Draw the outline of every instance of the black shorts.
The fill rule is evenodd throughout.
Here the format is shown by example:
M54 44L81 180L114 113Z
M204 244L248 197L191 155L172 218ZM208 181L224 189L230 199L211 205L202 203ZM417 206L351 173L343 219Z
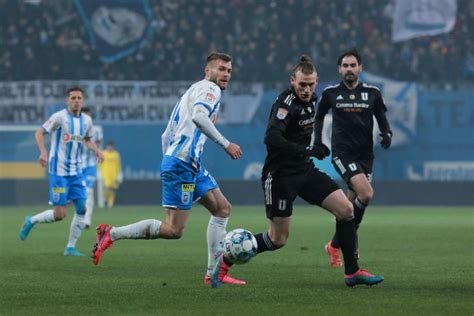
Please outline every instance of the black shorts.
M262 187L264 191L267 218L280 217L288 217L292 215L293 203L297 196L299 196L311 205L316 205L320 206L324 199L332 193L340 188L328 175L315 168L309 168L306 172L294 175L272 178L271 172L267 174L266 178L262 183Z
M332 163L334 167L339 174L346 183L351 191L350 179L354 176L361 173L365 174L369 182L372 182L372 178L373 160L374 162L373 154L345 154L341 155L334 155L332 158Z

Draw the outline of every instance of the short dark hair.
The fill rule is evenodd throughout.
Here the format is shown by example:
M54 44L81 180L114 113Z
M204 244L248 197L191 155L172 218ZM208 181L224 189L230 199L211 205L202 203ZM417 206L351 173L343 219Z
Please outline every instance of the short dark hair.
M85 93L83 89L81 87L77 86L72 86L74 87L69 88L66 93L66 97L68 97L70 93L74 91L78 91L81 92L84 97L85 97Z
M304 54L300 56L300 61L293 67L292 72L292 77L295 77L297 72L300 71L304 74L307 75L311 74L315 72L316 72L316 68L314 66L311 62L311 58L307 55Z
M359 65L363 64L362 63L362 59L360 55L356 49L354 48L341 54L338 59L337 64L339 66L340 66L344 57L351 56L355 57Z
M207 58L207 64L215 60L222 60L226 62L230 62L232 61L232 57L230 55L223 53L217 52L213 52L209 54Z

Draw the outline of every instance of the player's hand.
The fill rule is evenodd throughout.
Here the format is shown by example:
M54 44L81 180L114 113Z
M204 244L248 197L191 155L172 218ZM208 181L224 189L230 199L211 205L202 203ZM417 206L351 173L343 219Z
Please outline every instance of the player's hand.
M48 156L47 152L41 152L38 160L40 164L42 167L46 167L48 163Z
M225 149L226 153L234 160L236 160L240 158L243 153L241 149L238 145L234 143L230 143L228 147L226 148Z
M103 153L99 150L95 152L96 160L97 158L98 162L103 162L104 158Z
M383 138L382 139L380 143L383 149L388 149L391 145L392 132L390 131L386 133L382 133L379 135Z
M325 144L321 143L315 143L313 146L306 149L307 153L307 155L311 157L311 156L315 157L319 160L323 160L325 158L330 155L330 151L328 147Z

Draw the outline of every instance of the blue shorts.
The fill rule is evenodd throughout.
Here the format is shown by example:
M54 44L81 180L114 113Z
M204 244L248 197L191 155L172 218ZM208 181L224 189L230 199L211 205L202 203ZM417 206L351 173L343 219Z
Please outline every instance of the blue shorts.
M84 168L82 171L83 176L86 181L86 184L87 188L94 188L96 183L97 176L97 166L92 166L90 167Z
M210 190L218 188L218 184L209 172L202 166L198 172L188 164L172 156L164 156L161 166L162 196L163 196L162 207L176 208L182 210L190 210L193 202L205 195Z
M54 206L58 205L62 206L66 205L68 201L72 200L81 199L86 199L87 196L86 191L86 184L83 178L82 174L71 176L58 176L49 174L49 203Z

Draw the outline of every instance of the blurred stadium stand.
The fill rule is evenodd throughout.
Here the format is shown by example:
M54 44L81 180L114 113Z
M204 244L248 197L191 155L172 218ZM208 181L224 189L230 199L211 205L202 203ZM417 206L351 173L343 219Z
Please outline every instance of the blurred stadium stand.
M0 0L0 189L2 193L0 205L45 203L47 196L46 179L36 164L37 153L31 128L38 126L54 111L62 107L63 93L69 84L82 84L88 92L88 102L95 110L95 122L103 126L106 140L113 139L122 155L125 181L117 203L159 203L159 163L161 159L161 135L171 108L189 83L203 77L203 62L209 52L215 50L227 52L233 56L233 81L223 100L223 109L218 124L225 135L242 146L245 154L239 162L230 161L217 146L208 143L204 159L205 163L235 204L262 202L262 196L257 179L265 154L262 138L269 108L279 90L288 85L288 72L303 52L312 56L320 77L319 93L327 85L338 81L336 58L343 51L357 47L363 56L364 80L381 88L389 108L388 116L395 131L393 148L385 152L376 147L375 176L375 204L449 204L474 205L474 96L474 1L368 0L364 1L256 0L147 1L143 0L116 1L110 0L83 1L41 0L14 1ZM449 17L449 8L437 7L438 3L455 4L450 29L433 35L415 33L408 39L395 41L393 27L397 3L419 2L421 10L437 10ZM317 165L333 176L338 177L326 159ZM26 197L24 192L37 192ZM128 8L126 15L120 6Z

